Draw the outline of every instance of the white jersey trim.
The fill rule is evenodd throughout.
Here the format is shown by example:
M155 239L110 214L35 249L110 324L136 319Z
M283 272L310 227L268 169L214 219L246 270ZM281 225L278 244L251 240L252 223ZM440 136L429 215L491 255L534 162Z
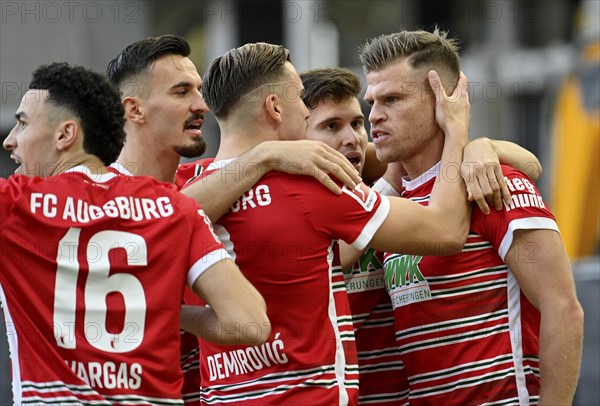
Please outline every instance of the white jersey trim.
M387 197L379 194L381 202L377 210L374 214L370 219L354 242L351 243L351 245L360 250L365 249L375 234L387 217L389 213L390 209L390 205L389 201Z
M201 258L192 266L188 272L187 281L190 288L192 288L196 280L207 270L212 266L218 262L227 259L231 259L228 253L223 249L219 248L207 254Z
M212 162L207 166L206 171L217 170L218 168L218 170L222 169L230 163L233 162L238 159L238 157L234 157L234 158L225 159L217 161Z
M69 169L64 173L82 173L92 180L97 183L105 183L117 176L116 174L111 172L100 174L93 174L89 168L83 165L79 165Z
M111 167L119 172L120 174L128 176L133 176L135 175L131 172L124 166L117 162L115 162L110 165L110 167Z
M332 280L333 278L333 262L334 256L333 247L336 242L333 242L329 245L327 258L329 278L329 294L328 313L329 319L334 331L336 341L335 358L335 373L336 379L339 389L339 405L344 405L348 404L349 396L345 384L345 370L346 360L338 323L335 299Z
M383 178L381 178L375 182L372 187L372 191L373 190L381 194L381 195L390 196L400 197L400 192L399 194L392 185Z
M514 233L516 230L533 229L547 229L559 232L556 222L550 218L544 217L527 217L529 218L516 219L510 222L506 233L498 249L498 254L505 263L505 257L512 244L514 237Z
M22 404L22 390L21 375L19 359L19 350L17 333L10 311L2 285L0 283L0 302L4 316L4 320L9 349L9 357L11 360L12 380L13 404L18 405ZM9 326L12 326L13 334L9 330Z
M227 252L235 262L237 258L236 252L235 251L233 242L231 241L231 237L230 233L226 230L224 226L221 225L214 222L213 226L215 233Z
M402 183L405 190L410 191L414 190L423 185L432 179L436 178L438 175L440 170L441 162L438 163L419 176L412 180L406 176L402 178Z
M509 325L509 331L511 339L511 349L513 360L518 397L519 397L519 404L524 405L529 404L529 394L527 388L523 363L524 358L522 344L522 332L520 294L520 287L515 277L512 272L508 272L507 291L507 298Z

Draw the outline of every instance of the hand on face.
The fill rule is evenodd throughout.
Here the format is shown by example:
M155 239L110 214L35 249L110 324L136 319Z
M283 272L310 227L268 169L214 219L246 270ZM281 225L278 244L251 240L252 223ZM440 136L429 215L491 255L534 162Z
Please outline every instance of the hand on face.
M446 93L442 85L440 77L436 71L432 70L428 72L428 79L435 96L435 118L436 122L447 136L457 136L462 137L465 142L467 141L470 116L470 104L467 91L468 78L461 72L457 85L453 93L449 97Z

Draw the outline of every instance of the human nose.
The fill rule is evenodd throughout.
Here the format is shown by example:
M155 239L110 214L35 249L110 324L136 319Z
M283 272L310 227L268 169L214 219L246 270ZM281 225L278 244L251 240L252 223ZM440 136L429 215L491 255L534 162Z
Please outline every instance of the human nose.
M371 124L375 124L385 120L386 116L385 114L378 104L374 103L371 107L371 110L369 114L369 121Z
M190 108L192 112L200 112L202 113L210 111L204 100L200 91L197 91L197 94L195 95L194 100Z
M309 120L308 119L310 115L310 111L302 99L299 99L299 102L302 103L302 104L304 111L305 120Z
M16 145L16 138L14 134L14 128L4 140L3 143L3 148L9 151L15 149Z
M359 136L356 132L352 127L351 125L348 125L344 127L342 134L342 144L345 145L351 145L355 146L360 144L360 140Z

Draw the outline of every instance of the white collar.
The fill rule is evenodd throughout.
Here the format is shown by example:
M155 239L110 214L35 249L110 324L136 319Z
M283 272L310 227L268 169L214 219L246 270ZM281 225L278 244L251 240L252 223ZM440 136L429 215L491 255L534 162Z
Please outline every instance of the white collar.
M110 180L117 176L117 175L111 172L100 174L93 174L88 167L81 165L71 168L64 172L67 173L76 173L76 172L85 174L90 179L97 183L105 183Z
M406 176L402 179L403 188L407 191L411 191L417 188L426 183L432 179L438 176L441 162L438 163L418 177L412 180Z
M128 176L134 176L126 167L115 161L115 162L110 165L110 167L114 168L116 170L121 174Z
M238 159L238 157L234 157L234 158L225 159L217 161L214 161L209 164L206 169L207 171L218 170L222 169L230 163L233 162Z

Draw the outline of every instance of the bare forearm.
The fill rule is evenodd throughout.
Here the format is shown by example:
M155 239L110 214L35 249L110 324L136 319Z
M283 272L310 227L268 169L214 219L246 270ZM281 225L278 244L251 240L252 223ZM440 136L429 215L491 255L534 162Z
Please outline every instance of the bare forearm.
M180 328L201 338L211 341L210 338L215 332L215 326L218 326L218 320L216 314L210 307L182 305L180 316Z
M510 166L523 172L529 176L534 182L538 180L542 172L541 164L535 155L526 149L512 142L499 140L489 140L491 143L494 150L498 156L500 163Z
M266 310L266 304L260 293L254 287L242 274L232 260L228 259L212 266L201 275L194 283L192 289L206 303L210 305L205 311L202 307L182 307L182 313L186 317L182 319L182 328L208 340L223 344L260 344L266 340L270 333L270 325Z
M244 323L232 320L229 322L219 320L215 312L211 307L205 306L193 306L183 305L181 309L180 318L180 328L205 340L214 343L227 345L244 344L260 344L266 340L270 332L270 326L267 319L262 323Z
M206 215L214 222L227 212L231 205L258 182L265 174L271 170L267 156L264 149L257 147L247 152L223 168L211 174L182 190L183 193L195 199L202 207Z
M432 191L428 209L434 217L438 217L434 222L443 228L440 232L444 233L448 232L453 234L456 233L466 236L470 221L470 206L466 200L466 187L461 179L460 171L460 167L462 160L462 152L466 142L462 143L457 141L448 142L447 139L440 164L440 168L435 185ZM452 212L452 216L447 214Z
M433 208L432 213L438 219L440 224L446 225L448 234L452 236L452 240L465 242L467 236L470 220L470 208L466 200L466 187L461 179L460 169L463 158L463 152L468 140L469 118L470 105L466 89L467 77L461 72L459 81L450 99L445 94L438 76L435 72L429 71L428 76L436 98L436 119L445 136L444 146L441 158L440 170L436 182L429 204ZM438 211L434 211L437 207Z
M554 310L547 315L542 314L542 318L540 326L540 370L541 378L540 405L571 405L578 380L581 358L583 330L583 315L580 307L576 305L574 309L568 308L561 310Z
M242 155L235 161L214 173L185 188L182 192L196 200L202 205L205 212L213 222L217 221L237 199L251 188L268 172L274 170L292 174L312 176L334 193L341 194L341 188L330 176L334 176L350 188L354 188L361 181L356 170L342 154L323 143L317 141L301 140L299 141L267 141L261 143Z

